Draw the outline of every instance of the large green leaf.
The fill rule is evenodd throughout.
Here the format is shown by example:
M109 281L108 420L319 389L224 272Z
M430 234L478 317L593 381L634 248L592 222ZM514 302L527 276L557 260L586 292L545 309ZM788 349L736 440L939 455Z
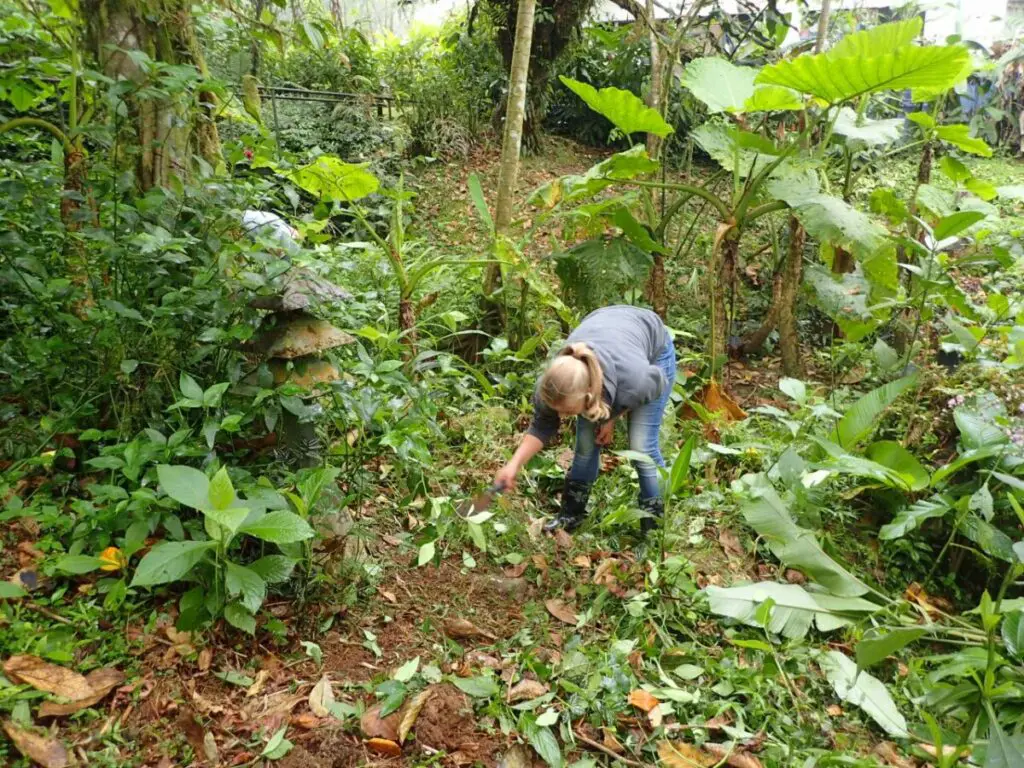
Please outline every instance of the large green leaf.
M865 453L868 458L884 466L898 474L903 480L908 490L915 492L926 488L930 482L930 473L913 455L897 442L891 441L877 441L868 446Z
M746 113L757 112L790 111L803 109L805 105L802 96L789 88L772 85L757 85L755 89L753 95L747 99L741 111Z
M872 433L878 425L879 416L902 394L917 382L916 374L910 375L883 385L869 392L856 401L844 414L834 428L830 440L844 447L852 447Z
M242 605L251 612L255 613L263 602L266 596L266 583L259 574L249 568L227 561L226 566L226 577L225 584L230 597L240 596Z
M858 670L857 664L839 651L829 651L820 658L819 664L837 695L842 700L859 707L886 731L890 735L899 738L908 737L907 724L884 684L879 680L866 672Z
M205 474L200 471L190 467L178 465L157 465L157 472L160 485L168 496L185 506L200 509L210 506L209 493L209 481Z
M805 637L813 622L820 631L831 631L852 622L845 614L855 615L876 611L878 606L860 597L831 597L831 602L825 603L826 596L809 592L799 585L770 582L760 582L726 588L710 586L705 589L712 612L735 619L752 626L763 626L757 617L758 607L770 599L774 601L769 627L770 631L792 639Z
M357 200L377 191L379 184L377 177L368 170L369 163L354 164L348 163L333 155L322 155L313 162L289 172L287 176L293 183L313 195L325 201L343 202Z
M876 329L881 321L881 317L876 315L869 307L871 287L859 266L851 273L844 273L837 275L819 265L812 265L805 270L805 281L812 290L814 304L839 325L845 337L850 341L858 341Z
M1024 660L1024 611L1016 610L1006 615L1002 622L1001 632L1005 647L1009 655Z
M967 538L974 542L984 553L999 560L1011 563L1016 563L1016 558L1013 541L1004 533L993 525L975 514L967 514L959 522L958 530Z
M865 669L882 661L897 651L914 642L925 634L925 629L912 627L884 631L877 629L869 630L855 648L857 664L861 669Z
M590 197L618 181L628 180L654 172L660 167L659 163L649 157L643 143L616 154L594 165L583 175L569 175L552 180L530 194L529 203L544 208L552 208L561 201L570 202Z
M250 634L255 634L256 624L254 614L239 602L232 602L225 606L224 611L224 618L233 626Z
M759 144L749 140L752 135L743 132L717 121L710 121L702 124L690 134L699 147L721 165L725 170L732 171L736 170L741 178L757 173L776 160L780 151L771 145L763 142Z
M266 555L247 566L268 584L273 584L288 581L298 561L292 558L282 555Z
M909 532L918 528L925 520L942 517L953 508L953 499L946 495L938 494L926 499L919 500L899 511L891 523L882 526L879 533L879 538L885 540L891 540L903 537Z
M801 528L794 522L777 493L764 479L755 489L759 497L745 503L741 509L745 519L767 542L773 554L784 564L803 571L833 594L844 597L855 597L868 593L869 587L825 553L812 532Z
M966 407L958 407L954 412L954 420L961 436L961 441L966 449L972 450L989 448L1007 443L1007 437L1005 433L985 412L972 410Z
M650 253L638 247L625 236L595 238L584 241L555 256L555 271L562 284L562 288L577 306L590 310L614 300L630 287L643 284L654 260Z
M843 107L839 112L834 125L834 133L844 136L848 139L859 142L869 146L878 146L892 144L901 137L904 121L900 118L874 120L864 117L858 117L858 113L848 107Z
M756 82L784 86L813 96L828 104L838 104L868 93L918 87L950 89L960 78L970 54L961 46L905 46L870 56L847 55L834 51L815 55L806 54L792 60L784 60L762 69Z
M271 543L282 544L299 542L314 537L314 531L302 518L291 512L284 510L278 510L269 513L258 520L241 527L239 531Z
M628 91L611 87L598 90L592 86L560 75L561 82L580 97L592 110L605 117L625 135L641 132L653 134L663 138L675 131L662 117L659 112L647 106L639 97Z
M757 75L757 69L738 66L723 58L717 57L705 57L692 60L686 65L680 83L706 105L710 113L742 111L746 103L754 94L755 89L754 82Z
M942 140L949 143L966 152L984 157L991 157L994 151L984 140L970 136L970 127L964 124L941 125L936 130L936 135Z
M920 36L923 29L923 20L919 15L908 19L879 25L844 36L829 52L836 57L874 57L911 44Z
M798 172L782 174L769 180L766 185L769 194L783 201L792 208L808 232L818 240L851 249L855 248L871 254L880 249L886 235L886 230L868 216L841 199L820 192L817 174L812 169Z
M1024 734L1018 733L1012 736L1007 734L997 720L993 719L990 725L986 760L984 768L1018 768L1024 765Z
M141 559L131 583L131 587L152 586L172 582L183 578L216 545L213 541L185 541L183 542L167 542L156 545Z

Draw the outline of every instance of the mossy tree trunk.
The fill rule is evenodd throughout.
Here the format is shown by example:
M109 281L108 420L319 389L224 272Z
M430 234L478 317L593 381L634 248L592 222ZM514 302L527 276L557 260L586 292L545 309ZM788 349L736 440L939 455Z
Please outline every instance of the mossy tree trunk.
M807 232L795 216L791 216L789 223L789 240L779 300L778 315L778 327L783 370L787 376L799 378L803 375L803 371L797 322L797 300L802 279L803 263L803 254Z
M536 0L536 11L533 16L535 22L531 31L531 44L528 92L522 134L522 146L527 152L534 153L540 150L543 123L547 110L547 98L552 70L558 59L573 39L587 14L594 5L594 0ZM511 71L518 32L518 17L520 6L519 0L489 0L505 16L498 29L498 43L506 68ZM495 117L509 119L508 109L499 109Z
M212 114L216 99L213 93L200 88L186 93L159 90L144 66L132 58L130 52L139 51L155 62L178 65L192 65L204 79L208 73L191 14L191 4L185 0L160 0L153 2L138 0L82 0L81 11L85 15L87 44L101 71L111 78L130 81L136 86L136 92L129 97L134 142L137 148L136 177L140 190L168 186L173 176L188 178L195 166L194 155L215 168L222 163L219 136Z
M495 236L498 241L507 235L511 222L523 135L530 64L530 54L534 24L536 0L519 0L514 51L510 68L509 89L494 218ZM483 290L485 305L485 330L493 331L504 330L504 319L499 302L492 297L501 286L502 276L500 264L489 264L485 272ZM499 250L495 242L495 254Z

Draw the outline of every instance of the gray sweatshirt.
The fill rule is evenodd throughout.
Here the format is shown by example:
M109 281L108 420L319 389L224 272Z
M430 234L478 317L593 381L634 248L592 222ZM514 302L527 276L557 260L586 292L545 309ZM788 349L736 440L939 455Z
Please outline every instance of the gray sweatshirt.
M583 342L592 348L601 364L603 375L603 399L609 406L614 416L656 400L668 385L665 376L655 364L669 340L668 332L657 314L649 310L626 305L616 305L599 309L586 316L580 324L569 336L566 343ZM546 446L552 442L558 433L560 419L558 413L540 400L539 381L533 397L534 416L527 433L539 438Z

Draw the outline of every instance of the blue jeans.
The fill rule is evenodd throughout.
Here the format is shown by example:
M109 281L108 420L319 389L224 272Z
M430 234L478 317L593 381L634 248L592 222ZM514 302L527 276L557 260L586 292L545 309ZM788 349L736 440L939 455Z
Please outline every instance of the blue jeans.
M655 463L633 462L639 479L641 501L659 497L662 493L657 467L665 467L665 462L660 450L659 435L663 414L672 390L676 374L676 357L672 341L669 340L655 363L664 373L668 386L659 398L632 411L628 416L629 449L646 454ZM574 459L568 475L570 481L592 484L598 476L600 467L600 447L596 443L596 430L598 425L579 416L576 420L576 438Z

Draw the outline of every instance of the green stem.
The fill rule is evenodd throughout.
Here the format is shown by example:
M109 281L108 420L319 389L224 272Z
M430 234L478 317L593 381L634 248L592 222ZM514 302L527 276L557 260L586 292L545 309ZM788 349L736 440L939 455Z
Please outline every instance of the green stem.
M776 200L761 205L751 209L747 213L744 221L748 224L754 220L764 215L778 211L787 209L789 207L784 201Z
M49 121L37 118L29 117L17 117L0 124L0 135L9 131L24 127L32 127L41 129L49 132L62 143L65 153L70 152L73 148L71 143L65 133L58 127Z
M715 195L704 188L687 184L652 182L637 180L624 181L612 179L605 180L641 187L660 188L687 193L693 196L701 197L714 207L725 221L731 219L731 213L725 203Z

